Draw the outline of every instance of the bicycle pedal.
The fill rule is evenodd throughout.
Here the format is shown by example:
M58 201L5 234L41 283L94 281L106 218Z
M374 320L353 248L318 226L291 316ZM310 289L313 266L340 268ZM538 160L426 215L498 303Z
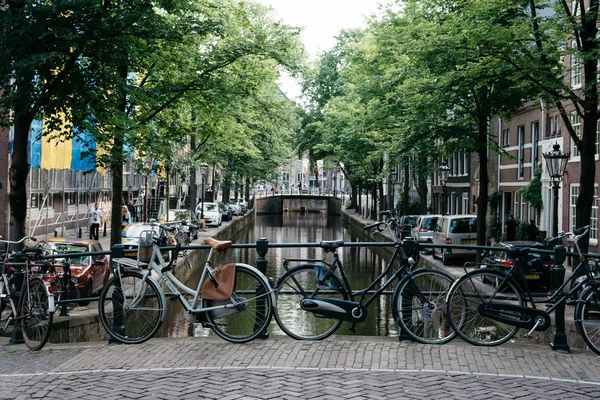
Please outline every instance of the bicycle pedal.
M521 334L521 337L524 338L532 338L533 336L532 334L526 333L525 334Z

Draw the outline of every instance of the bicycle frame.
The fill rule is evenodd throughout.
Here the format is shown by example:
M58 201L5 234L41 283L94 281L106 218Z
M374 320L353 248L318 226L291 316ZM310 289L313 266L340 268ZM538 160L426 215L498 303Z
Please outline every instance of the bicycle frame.
M197 287L195 290L187 286L183 283L173 274L161 255L160 247L155 243L153 243L150 261L142 273L143 278L142 282L147 279L153 281L161 289L160 294L165 305L166 303L166 298L178 298L185 310L185 315L197 314L219 309L235 308L237 305L232 298L232 303L204 308L201 296L201 289L203 284L208 277L209 272L213 271L211 264L211 260L215 250L211 248L208 256L205 262L203 271ZM164 283L168 289L167 293L152 275L154 272ZM144 292L141 290L132 301L134 305L143 299L139 296ZM270 287L266 278L256 269L251 266L247 266L261 276L265 283ZM273 289L264 294L256 296L255 298L268 295L274 299ZM167 307L163 308L161 316L161 322L166 318ZM186 300L186 296L193 296L190 301Z
M325 281L334 275L335 271L339 269L345 291L350 301L354 301L355 297L360 296L359 304L367 307L392 284L395 279L411 269L411 264L401 262L399 267L386 282L381 285L375 292L369 293L379 282L383 281L386 276L392 268L397 258L404 260L402 256L403 252L402 247L402 243L396 241L394 252L383 272L377 277L365 288L357 291L353 291L342 263L336 250L326 251L332 253L334 260L330 265L325 260L317 259L286 259L284 262L284 269L288 271L289 262L317 262L325 265L329 267L326 274L322 277L322 281Z

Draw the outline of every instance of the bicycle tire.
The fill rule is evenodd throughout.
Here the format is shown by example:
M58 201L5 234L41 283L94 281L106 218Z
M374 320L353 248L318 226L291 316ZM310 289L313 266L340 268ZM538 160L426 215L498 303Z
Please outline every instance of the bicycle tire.
M480 304L497 303L505 303L524 306L523 293L518 284L511 277L502 283L506 275L502 272L490 269L483 269L469 272L458 279L451 289L448 295L448 315L452 327L460 337L471 344L479 346L495 346L504 343L512 338L520 328L479 314L478 308ZM511 317L516 317L513 312Z
M141 272L133 270L126 270L112 277L101 291L99 299L99 314L102 325L113 339L126 344L141 344L154 336L162 324L161 318L165 305L161 296L161 289L151 280L144 280Z
M41 279L34 278L24 285L21 293L19 321L24 341L27 347L31 350L40 350L47 342L49 338L54 314L49 308L48 296L46 288Z
M203 300L203 306L212 307L228 305L235 301L237 305L231 309L220 308L206 312L206 318L214 333L223 339L233 343L245 343L255 339L265 332L271 321L273 308L271 289L265 277L259 272L244 264L236 264L235 278L233 292L231 298L226 300Z
M409 335L415 341L427 344L443 344L449 342L456 336L456 332L452 328L447 317L446 297L454 280L448 274L438 271L423 269L419 269L402 279L396 287L392 300L392 309L395 319L402 331ZM427 303L422 302L424 296Z
M298 340L322 340L333 334L341 326L342 320L321 315L301 308L300 301L304 299L317 297L344 300L348 299L347 293L343 288L335 289L338 285L334 284L327 288L317 288L316 274L322 270L323 266L306 264L297 266L289 270L278 280L275 290L276 299L274 316L279 327L286 335Z
M591 350L600 355L600 289L597 283L593 283L590 287L586 288L580 295L575 312L575 318L578 324L579 330L585 342Z

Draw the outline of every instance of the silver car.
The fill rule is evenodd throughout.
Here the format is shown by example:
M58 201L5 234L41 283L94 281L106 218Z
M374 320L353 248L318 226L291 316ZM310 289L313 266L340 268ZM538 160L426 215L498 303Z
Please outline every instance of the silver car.
M423 215L419 217L415 225L411 230L411 236L414 241L421 242L432 243L433 235L435 230L437 226L438 220L441 216L439 215Z

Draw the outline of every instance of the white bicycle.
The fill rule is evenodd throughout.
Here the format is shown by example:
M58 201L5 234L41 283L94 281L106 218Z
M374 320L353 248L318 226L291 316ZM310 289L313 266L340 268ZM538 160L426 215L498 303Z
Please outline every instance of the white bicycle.
M165 318L167 310L167 299L178 299L184 308L185 318L192 323L201 323L205 327L209 327L221 338L234 343L244 343L257 338L265 332L271 320L275 297L267 279L260 271L250 265L239 263L228 264L221 266L213 266L211 260L214 253L232 247L232 241L221 241L211 238L205 238L204 242L211 246L198 287L194 289L188 287L177 279L172 272L177 256L172 257L168 266L164 262L152 231L144 231L138 249L138 259L115 258L115 275L102 290L99 300L99 313L102 324L112 338L123 343L132 344L142 343L155 335Z

